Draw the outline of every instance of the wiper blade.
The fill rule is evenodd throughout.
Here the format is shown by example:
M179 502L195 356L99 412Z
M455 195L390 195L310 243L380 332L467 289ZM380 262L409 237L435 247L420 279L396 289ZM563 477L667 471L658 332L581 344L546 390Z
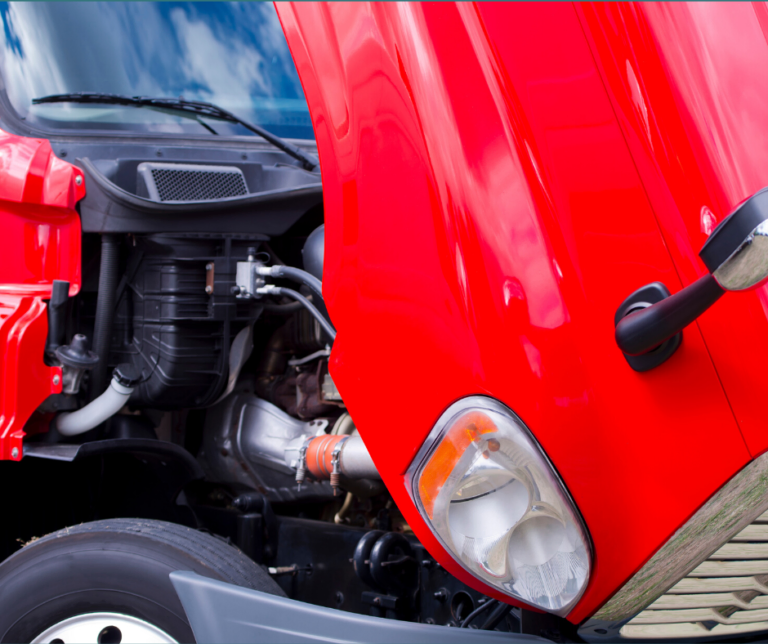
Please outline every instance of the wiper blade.
M59 103L63 102L125 105L130 106L165 108L219 119L238 124L260 136L276 147L299 161L304 169L311 171L317 168L319 164L317 160L297 147L257 125L249 123L230 112L214 104L197 101L188 101L180 99L121 95L117 94L90 92L81 92L77 93L56 94L32 99L32 104Z

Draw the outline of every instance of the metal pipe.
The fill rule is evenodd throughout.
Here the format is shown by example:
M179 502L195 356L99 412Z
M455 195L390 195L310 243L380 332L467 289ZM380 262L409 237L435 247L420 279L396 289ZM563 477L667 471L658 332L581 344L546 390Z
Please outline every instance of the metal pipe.
M338 444L343 441L340 449L338 462L340 474L349 479L381 479L371 457L360 436L352 436L324 435L311 438L306 444L306 468L317 480L330 480L333 469L333 453Z

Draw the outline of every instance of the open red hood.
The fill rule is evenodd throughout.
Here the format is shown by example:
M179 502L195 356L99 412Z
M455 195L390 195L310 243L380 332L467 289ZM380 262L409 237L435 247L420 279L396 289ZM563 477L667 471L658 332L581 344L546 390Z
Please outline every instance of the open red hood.
M442 550L408 498L404 473L443 409L462 397L481 393L505 402L528 425L556 467L586 522L594 547L593 571L586 593L568 618L577 623L590 615L630 578L713 493L768 445L759 404L763 381L766 291L727 295L684 333L682 346L665 364L644 374L631 370L615 343L613 315L627 294L657 280L675 292L706 271L696 255L709 232L738 202L768 184L766 46L764 10L750 5L678 4L646 5L342 3L328 4L277 5L311 110L322 165L326 224L325 294L338 335L331 370L382 476L417 535L453 574L483 589Z

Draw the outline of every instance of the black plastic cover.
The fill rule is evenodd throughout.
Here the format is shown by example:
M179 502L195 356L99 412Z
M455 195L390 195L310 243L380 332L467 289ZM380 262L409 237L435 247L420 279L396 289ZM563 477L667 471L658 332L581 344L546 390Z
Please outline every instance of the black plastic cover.
M122 363L115 368L112 375L114 380L115 380L120 384L126 387L132 387L139 383L141 378L139 370L134 365L127 363Z
M233 233L245 233L275 236L283 234L309 210L322 203L322 188L319 177L295 168L266 169L260 166L243 170L247 181L252 177L248 195L214 200L164 203L138 196L108 179L89 158L78 158L75 163L85 174L87 193L79 205L83 232L144 233L182 232ZM145 159L123 163L135 174L139 163ZM135 178L132 189L136 190Z
M187 233L135 236L136 245L130 248L126 271L127 287L122 291L116 313L110 350L111 364L130 362L141 371L143 377L130 398L130 405L158 409L174 409L207 406L214 402L224 389L229 371L229 353L232 341L239 330L256 320L261 311L261 304L254 300L237 299L234 292L237 262L247 258L249 248L259 244L259 235L225 234L216 235Z

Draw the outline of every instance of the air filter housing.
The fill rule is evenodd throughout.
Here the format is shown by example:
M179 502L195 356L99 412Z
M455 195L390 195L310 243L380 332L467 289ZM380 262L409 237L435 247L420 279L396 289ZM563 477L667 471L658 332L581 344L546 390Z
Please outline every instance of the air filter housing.
M238 167L228 166L145 162L138 165L137 194L157 202L189 202L212 201L248 195L248 188L242 171Z

